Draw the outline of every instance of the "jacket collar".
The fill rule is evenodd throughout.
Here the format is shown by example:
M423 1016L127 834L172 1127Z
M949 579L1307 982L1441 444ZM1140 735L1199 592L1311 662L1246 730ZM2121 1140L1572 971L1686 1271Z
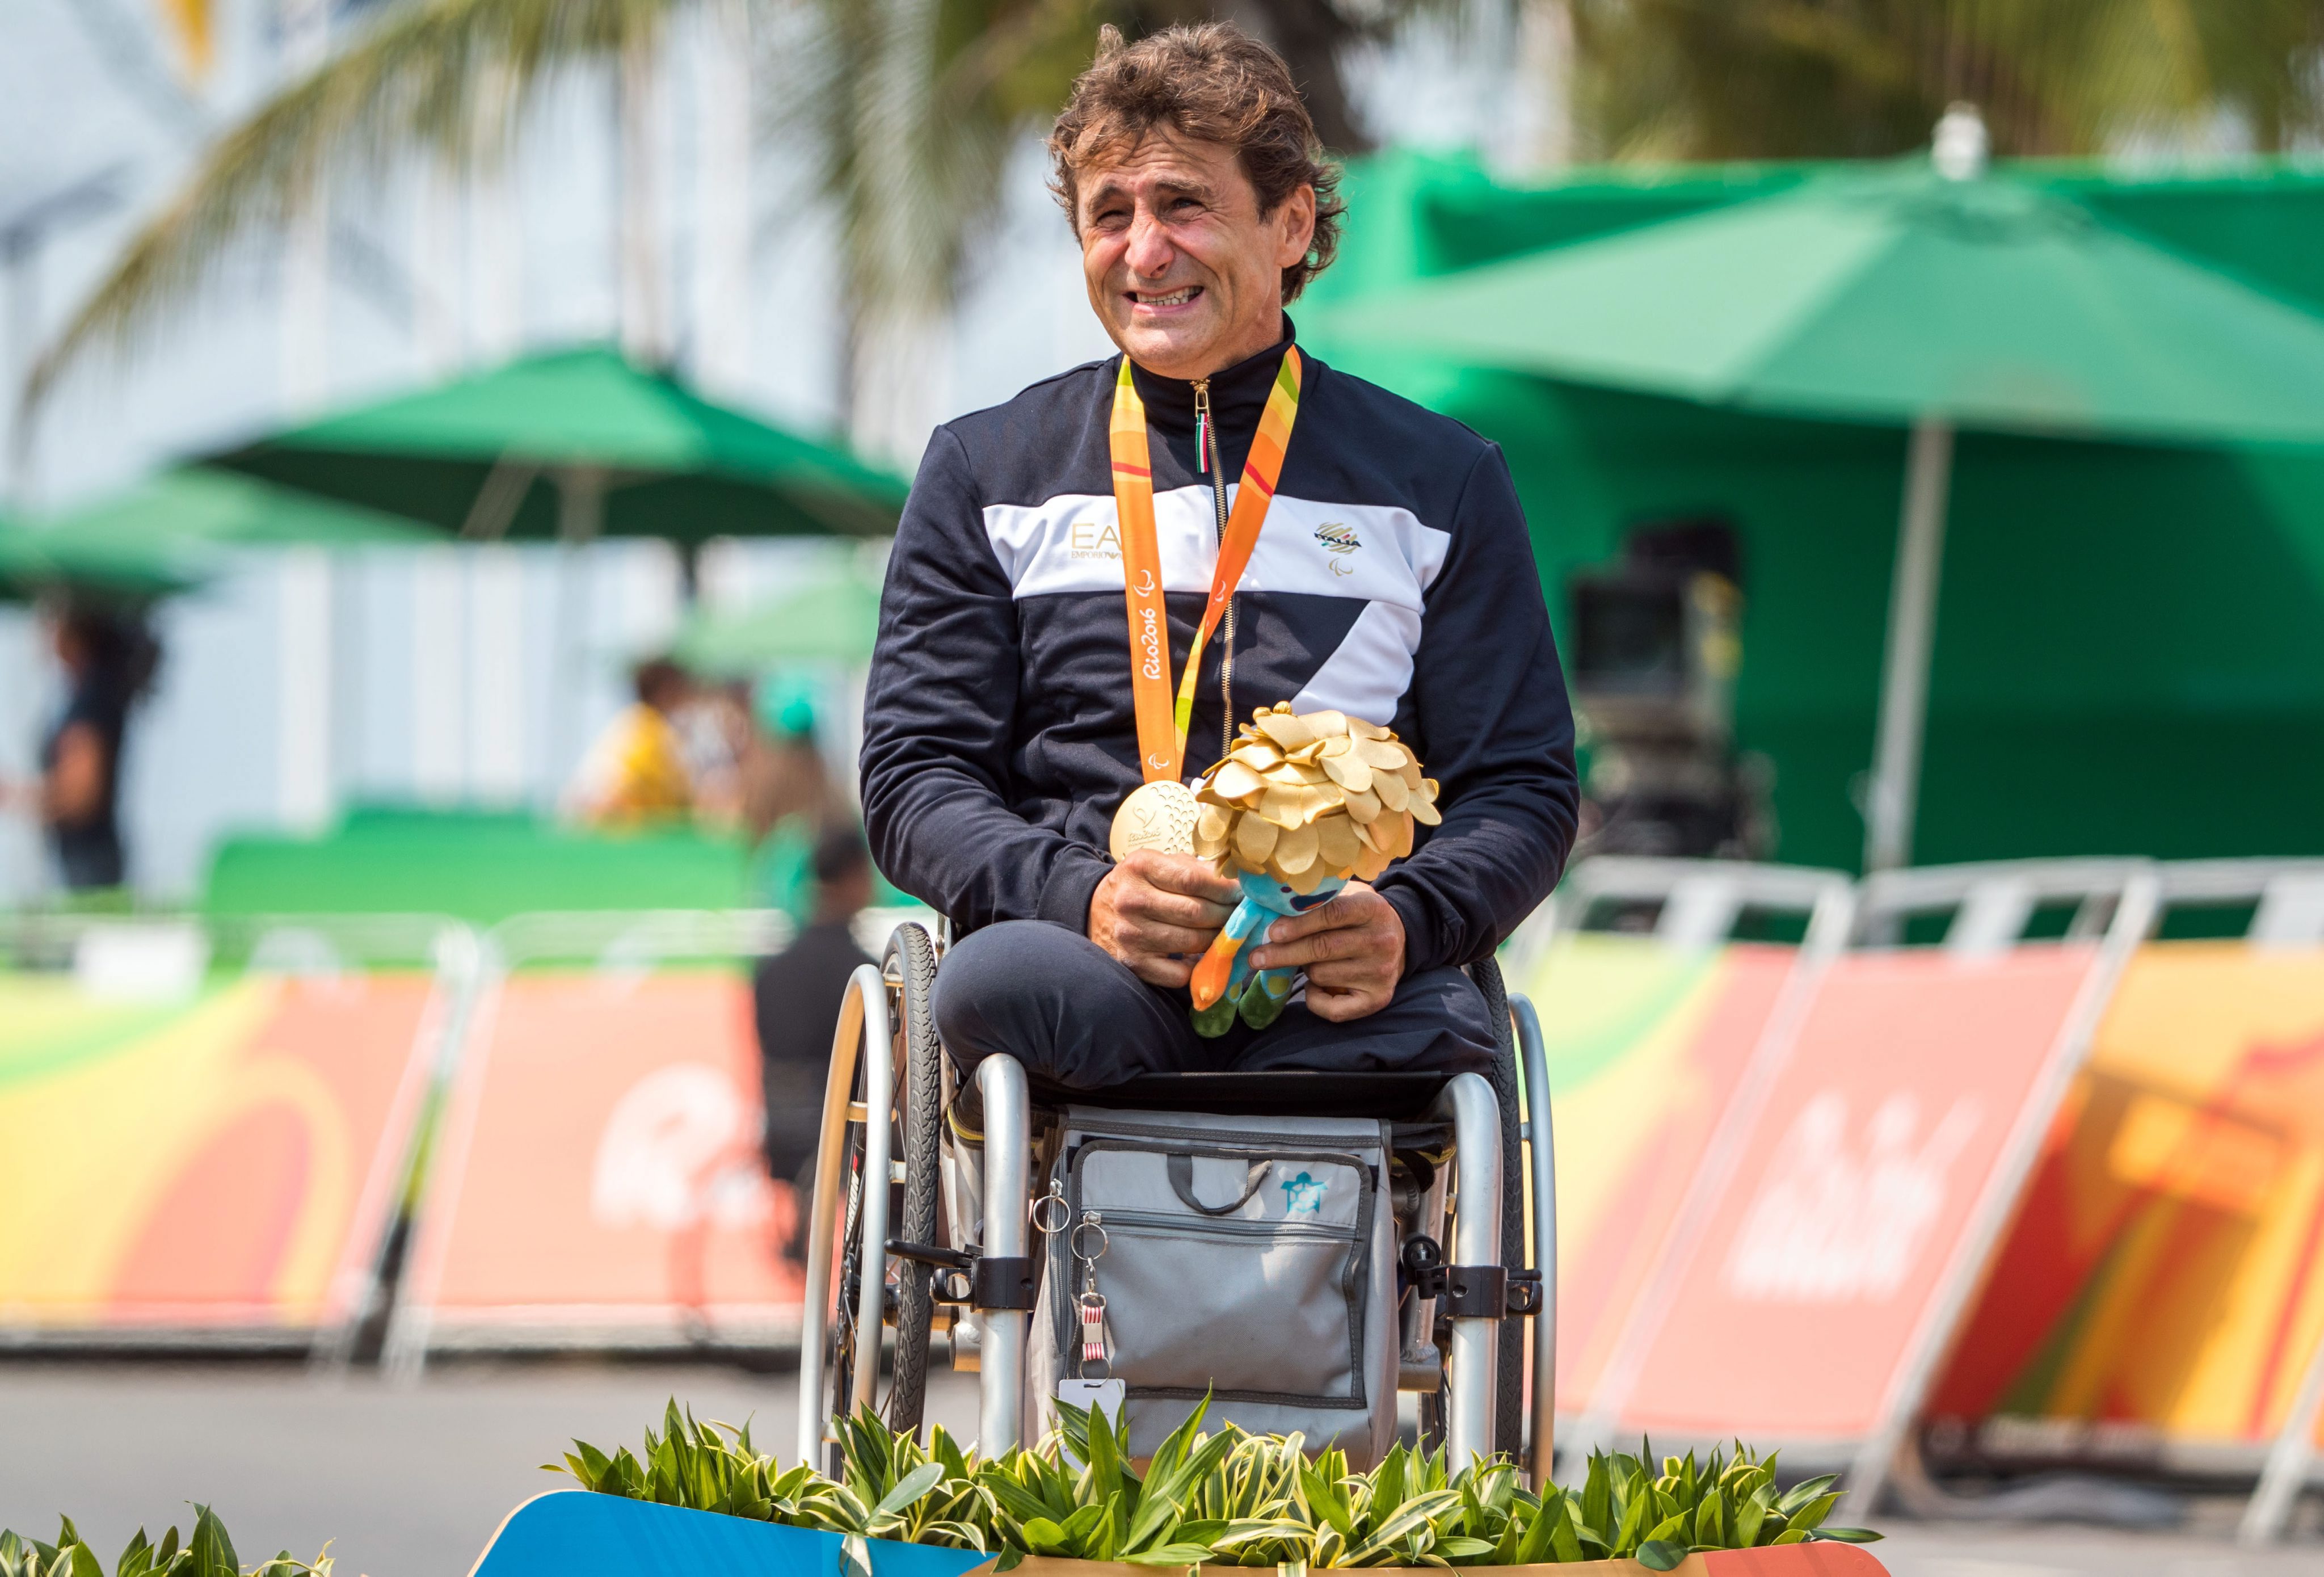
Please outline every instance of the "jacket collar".
M1282 337L1268 349L1211 375L1208 381L1212 413L1222 428L1223 449L1228 433L1246 436L1256 429L1284 353L1296 338L1296 328L1286 314L1282 319ZM1194 389L1192 382L1158 376L1132 362L1132 382L1146 406L1150 425L1166 432L1192 435L1195 423Z

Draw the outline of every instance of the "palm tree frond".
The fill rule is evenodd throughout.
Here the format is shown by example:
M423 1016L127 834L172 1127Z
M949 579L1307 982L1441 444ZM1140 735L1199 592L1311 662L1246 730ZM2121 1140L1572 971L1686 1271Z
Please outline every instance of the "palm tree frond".
M1104 0L825 0L819 75L790 98L819 121L827 157L826 189L842 215L851 295L859 310L922 313L947 301L962 254L980 222L992 215L1009 155L1028 126L1053 110L1087 60Z
M1947 102L1967 98L1983 108L1998 151L2024 154L2097 154L2139 133L2199 131L2221 112L2243 116L2261 148L2278 148L2324 123L2324 5L2318 0L1572 0L1580 69L1576 96L1586 141L1600 154L1729 158L1891 155L1922 145Z
M36 407L69 365L95 346L126 347L161 314L205 283L238 238L280 226L312 200L323 177L343 170L374 173L415 146L455 161L498 153L535 83L556 68L616 56L626 48L652 47L680 0L414 0L389 11L367 31L228 133L206 154L181 191L138 231L115 265L32 367L22 397L26 410Z

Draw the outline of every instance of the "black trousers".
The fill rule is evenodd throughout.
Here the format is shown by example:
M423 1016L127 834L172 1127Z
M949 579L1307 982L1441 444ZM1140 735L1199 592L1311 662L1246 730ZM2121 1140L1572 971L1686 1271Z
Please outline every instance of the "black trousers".
M1038 1082L1066 1090L1098 1089L1146 1074L1227 1071L1425 1072L1484 1071L1497 1046L1481 993L1460 969L1438 968L1406 977L1387 1007L1349 1024L1326 1021L1309 1012L1301 991L1274 1023L1257 1032L1237 1020L1224 1037L1204 1039L1191 1026L1189 993L1150 986L1086 937L1056 924L1010 920L975 931L948 950L938 974L933 1009L939 1035L964 1076L984 1055L1001 1051L1016 1056Z

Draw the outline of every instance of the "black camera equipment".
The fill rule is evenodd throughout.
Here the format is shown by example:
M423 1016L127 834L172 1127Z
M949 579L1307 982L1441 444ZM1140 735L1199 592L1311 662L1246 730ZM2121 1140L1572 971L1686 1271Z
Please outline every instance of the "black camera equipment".
M1773 772L1763 757L1738 754L1733 744L1733 687L1741 661L1742 568L1739 540L1731 522L1717 516L1645 522L1628 531L1621 558L1570 578L1570 681L1589 755L1578 853L1761 859L1773 853L1775 831L1769 798Z

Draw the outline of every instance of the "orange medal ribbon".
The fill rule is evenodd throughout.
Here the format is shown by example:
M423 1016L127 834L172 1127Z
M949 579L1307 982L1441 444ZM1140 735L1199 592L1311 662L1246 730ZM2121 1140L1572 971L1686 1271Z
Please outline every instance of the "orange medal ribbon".
M1169 680L1169 631L1156 519L1148 424L1142 401L1134 388L1129 357L1123 356L1110 424L1111 471L1123 559L1135 711L1143 774L1147 781L1179 780L1201 658L1249 563L1274 495L1297 410L1302 365L1296 347L1286 347L1257 429L1220 547L1207 601L1173 699Z

